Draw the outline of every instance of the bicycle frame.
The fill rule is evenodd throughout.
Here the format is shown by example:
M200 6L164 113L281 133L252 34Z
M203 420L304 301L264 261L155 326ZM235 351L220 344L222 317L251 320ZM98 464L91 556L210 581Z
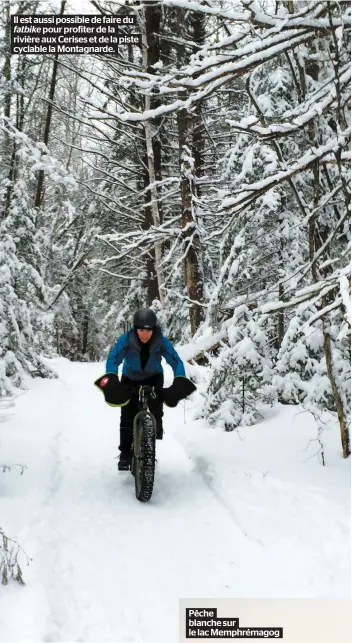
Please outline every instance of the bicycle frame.
M152 393L153 389L154 388L148 385L141 385L139 389L139 395L138 399L140 408L140 411L148 411L148 395Z

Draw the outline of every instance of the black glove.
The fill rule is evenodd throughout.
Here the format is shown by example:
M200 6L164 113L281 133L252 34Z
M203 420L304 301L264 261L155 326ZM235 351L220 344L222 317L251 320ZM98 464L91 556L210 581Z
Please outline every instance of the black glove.
M97 379L94 383L103 393L105 398L105 402L111 406L115 406L117 407L125 405L130 401L133 391L131 386L121 384L118 375L115 373L107 373Z
M185 398L195 391L196 387L192 381L187 378L183 376L178 376L174 378L173 384L169 387L162 390L161 398L166 405L170 407L176 407L179 401Z

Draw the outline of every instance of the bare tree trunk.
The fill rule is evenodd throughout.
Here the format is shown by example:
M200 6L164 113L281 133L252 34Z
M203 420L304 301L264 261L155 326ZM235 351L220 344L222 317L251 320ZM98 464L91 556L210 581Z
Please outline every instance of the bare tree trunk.
M194 166L192 167L189 160L190 151L188 147L184 142L188 138L183 136L186 132L182 130L185 123L187 132L187 116L180 115L179 119L179 124L181 155L181 198L182 206L181 223L186 251L184 262L185 278L189 298L190 302L189 309L191 332L193 336L198 328L203 318L203 308L200 304L203 298L203 277L200 266L200 240L197 225L196 214L194 210L193 196L194 182L193 176Z
M150 208L153 224L160 227L161 221L158 199L158 191L155 183L157 179L155 149L153 142L153 134L152 127L156 126L150 121L145 121L144 125L148 173L149 174L150 196ZM143 69L147 71L151 64L151 56L154 56L156 50L152 48L152 54L148 53L148 46L147 19L158 22L159 18L156 11L160 8L149 6L148 3L144 6L144 20L142 19L140 23L142 38L142 61ZM159 299L162 305L165 299L163 290L164 278L161 262L163 257L162 245L159 241L154 244L155 260L155 270L157 277ZM151 109L152 102L151 98L148 94L145 98L144 109L147 111ZM155 12L152 16L149 12ZM148 35L150 40L151 34Z
M83 313L82 334L82 346L81 348L82 354L83 357L87 351L88 339L89 325L90 317L89 312L86 308Z
M5 217L7 216L11 203L12 190L17 178L18 172L17 173L18 166L16 162L17 143L15 138L12 142L12 151L8 176L9 182L6 193L5 212ZM19 132L22 132L24 120L24 93L17 93L16 98L16 127ZM18 58L17 71L17 81L24 91L27 65L26 56L20 57ZM10 117L10 110L9 115Z
M197 221L196 203L193 197L197 193L196 177L201 176L203 165L203 151L204 143L203 124L201 116L201 105L199 102L195 111L191 113L184 108L177 113L179 145L181 187L181 224L185 249L184 268L185 281L189 299L189 313L191 332L194 336L203 318L204 310L202 306L204 285L201 264L201 254L200 239ZM197 13L192 16L191 26L193 31L191 39L201 44L204 37L203 24L203 17ZM177 13L177 34L180 39L184 40L185 28L185 10L181 8ZM178 61L181 65L185 57L185 47L182 41L178 46ZM181 99L186 100L186 92L180 94Z
M280 311L278 314L278 327L277 346L277 350L279 350L281 346L285 334L284 317L284 311ZM279 283L279 301L282 301L284 297L284 288L283 284Z
M337 412L340 430L343 457L346 458L350 456L350 441L349 430L344 412L343 401L339 391L337 381L334 373L332 348L328 320L323 317L322 324L323 342L327 372L331 386L335 407ZM309 247L309 256L311 263L312 278L315 283L320 280L320 276L326 278L329 271L328 267L319 268L317 261L314 258L316 253L326 241L328 237L328 231L326 227L318 224L317 218L319 214L315 214L310 217L308 229ZM316 210L319 202L321 187L321 180L319 162L315 162L312 169L313 177L313 210ZM311 146L314 146L318 144L316 137L314 122L312 121L308 129L308 134ZM318 80L319 69L317 65L308 67L307 72L316 80ZM330 302L334 294L330 293L322 298L321 308L326 307ZM325 252L320 257L320 261L324 263L328 258L329 248L327 245Z
M10 42L10 1L6 0L4 8L5 26L5 39L6 47L5 60L2 72L3 77L7 86L6 85L4 104L4 115L5 119L10 119L11 111L11 90L10 86L11 80L11 65ZM11 138L5 130L4 145L4 155L3 162L7 160L9 161L9 172L8 177L10 182L7 188L6 193L3 215L5 217L7 216L10 204L11 196L13 172L13 167L15 159L15 144L11 142Z
M160 51L159 38L161 18L161 6L157 4L153 5L145 4L145 18L147 45L147 72L151 74L155 73L153 65L160 60ZM146 267L147 273L147 297L148 305L152 304L153 300L160 298L158 283L158 276L156 270L156 257L155 248L153 248L147 257ZM156 180L160 181L162 176L161 169L161 147L160 136L157 134L152 137L152 142L154 165L154 172ZM147 206L145 209L145 222L142 229L148 230L153 223L153 215L151 205L152 195L149 191L145 193L145 201ZM149 169L147 150L147 139L145 143L146 149L146 154L143 160L145 165L143 172L144 190L151 184ZM151 106L154 110L161 102L152 95L151 100ZM156 118L152 121L156 128L160 127L161 118ZM162 216L161 205L159 202L158 212L160 223L162 222ZM163 250L161 246L161 255L163 255Z
M343 457L348 458L351 453L349 428L344 413L343 402L336 383L333 366L333 363L330 334L327 328L325 320L323 318L323 325L324 347L327 369L328 375L332 389L334 399L336 406L340 428L341 440Z
M156 178L155 173L153 147L152 141L151 124L146 121L144 125L148 162L149 180L152 185L150 192L152 200L151 209L154 226L160 226L161 221L160 220L158 205L158 193L155 184ZM162 305L164 302L164 294L163 290L164 278L163 272L161 267L162 255L162 244L158 242L154 243L155 259L155 269L157 274L159 298ZM146 96L145 105L145 109L150 110L150 98Z
M56 51L54 58L53 69L50 87L49 96L49 101L46 118L43 141L46 146L48 145L50 130L52 114L53 109L52 104L54 98L56 86L57 73L58 65L58 54ZM35 208L40 209L43 200L44 188L44 170L39 170L35 201ZM63 15L65 8L66 0L62 0L59 15Z
M155 299L159 298L158 280L155 263L155 250L154 248L148 253L146 261L147 283L147 301L149 307ZM145 200L146 205L145 210L145 219L142 228L147 231L153 223L153 219L150 202L150 193L145 193ZM149 185L149 176L147 155L143 159L146 167L143 170L143 188L146 189Z
M4 109L4 114L5 118L10 118L11 106L11 90L10 86L11 78L11 71L10 36L10 0L5 0L4 7L5 36L6 49L4 67L3 65L2 75L7 85L5 92Z

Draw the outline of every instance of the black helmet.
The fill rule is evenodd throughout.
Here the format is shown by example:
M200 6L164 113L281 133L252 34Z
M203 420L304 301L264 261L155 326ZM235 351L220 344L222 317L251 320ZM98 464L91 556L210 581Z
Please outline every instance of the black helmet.
M133 319L133 324L135 328L146 329L150 329L150 330L155 328L157 324L157 319L155 313L151 309L145 308L146 309L141 309L136 312Z

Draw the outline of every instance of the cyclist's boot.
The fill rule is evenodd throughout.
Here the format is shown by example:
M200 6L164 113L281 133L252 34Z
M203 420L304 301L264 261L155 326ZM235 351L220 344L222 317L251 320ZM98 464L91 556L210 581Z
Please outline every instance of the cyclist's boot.
M159 440L163 439L163 432L164 434L163 428L162 419L157 419L156 422L156 439Z
M131 453L127 452L121 452L120 455L118 465L118 470L121 471L127 471L130 469L131 459Z

